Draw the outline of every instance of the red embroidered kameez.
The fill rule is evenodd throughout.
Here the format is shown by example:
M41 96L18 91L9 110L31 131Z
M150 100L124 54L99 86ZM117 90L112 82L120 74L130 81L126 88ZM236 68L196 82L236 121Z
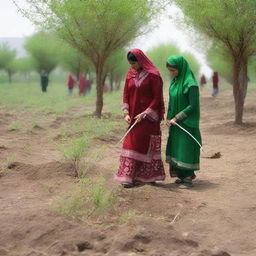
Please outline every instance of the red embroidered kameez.
M131 120L131 126L135 121L134 117L143 112L147 115L140 123L136 124L124 140L120 160L120 164L119 169L115 177L116 180L122 183L133 183L138 181L143 182L151 182L164 180L165 176L163 164L161 157L161 136L160 123L163 118L164 113L163 96L162 88L163 84L160 74L154 66L140 50L137 49L130 51L135 55L143 69L142 72L138 73L133 70L129 71L126 79L123 97L123 109L128 109Z

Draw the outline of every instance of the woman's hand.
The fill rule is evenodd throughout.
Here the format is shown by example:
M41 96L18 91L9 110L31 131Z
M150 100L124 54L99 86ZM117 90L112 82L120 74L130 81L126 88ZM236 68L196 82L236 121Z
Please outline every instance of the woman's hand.
M128 115L130 114L126 114L124 118L125 121L129 124L130 124L131 120L130 116Z
M172 118L174 119L168 120L167 119L166 124L169 128L170 127L176 123L177 119L176 118Z
M137 123L141 122L145 117L147 115L143 112L141 113L136 116L135 115L135 119L137 119Z

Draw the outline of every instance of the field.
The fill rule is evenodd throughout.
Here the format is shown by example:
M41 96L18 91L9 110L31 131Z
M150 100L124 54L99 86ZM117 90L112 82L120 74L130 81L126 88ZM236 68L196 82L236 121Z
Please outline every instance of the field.
M220 94L215 99L210 96L210 88L206 87L201 92L201 129L204 150L201 155L201 169L191 190L180 190L169 177L167 164L165 164L167 177L165 181L155 186L146 185L126 190L113 181L113 177L118 167L121 146L117 143L127 129L120 112L121 100L121 91L103 95L105 104L102 119L96 119L92 116L95 106L95 91L85 97L68 96L64 84L50 84L48 94L42 95L37 84L20 84L0 84L0 256L78 256L82 255L133 256L139 255L156 256L251 256L256 255L256 204L255 200L256 188L256 90L255 86L249 86L245 107L243 127L234 125L234 106L231 86L221 86ZM162 150L164 154L168 130L163 122L162 128L163 136Z

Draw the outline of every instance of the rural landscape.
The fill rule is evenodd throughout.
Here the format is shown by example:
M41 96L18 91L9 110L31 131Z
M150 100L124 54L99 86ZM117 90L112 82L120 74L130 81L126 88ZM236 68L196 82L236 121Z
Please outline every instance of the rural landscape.
M145 0L67 1L20 0L12 2L13 7L41 29L21 41L22 52L8 41L0 40L0 243L0 256L138 256L256 256L256 204L254 199L256 191L256 86L256 29L255 2L250 0L202 1L198 0L154 1ZM165 119L160 124L162 136L161 154L166 177L164 181L142 183L130 188L125 188L114 179L119 167L122 144L121 140L129 127L121 109L127 71L131 68L126 56L130 49L135 48L132 43L144 33L167 7L174 4L185 16L183 23L190 26L210 72L202 73L202 63L191 51L183 50L177 42L159 43L144 51L160 72L163 80L163 94L166 114L168 110L170 78L166 65L167 57L174 55L183 55L197 79L200 97L200 128L202 139L202 148L200 154L200 168L190 189L181 189L169 175L169 163L165 162L165 153L169 132ZM218 73L218 87L214 87L213 73Z

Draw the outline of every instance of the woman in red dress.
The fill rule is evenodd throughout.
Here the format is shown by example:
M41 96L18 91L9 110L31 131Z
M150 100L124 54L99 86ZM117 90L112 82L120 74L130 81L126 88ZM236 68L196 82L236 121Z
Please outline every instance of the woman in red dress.
M131 126L137 119L137 123L125 138L120 158L120 166L115 178L118 181L122 183L125 188L132 187L140 182L148 183L146 182L154 183L165 179L165 174L163 164L161 157L161 136L160 123L164 117L163 86L162 79L159 72L149 59L145 55L140 49L133 49L128 53L127 58L131 67L127 74L124 90L123 99L124 120Z
M85 95L87 87L87 84L85 76L82 74L80 74L79 77L79 95Z

